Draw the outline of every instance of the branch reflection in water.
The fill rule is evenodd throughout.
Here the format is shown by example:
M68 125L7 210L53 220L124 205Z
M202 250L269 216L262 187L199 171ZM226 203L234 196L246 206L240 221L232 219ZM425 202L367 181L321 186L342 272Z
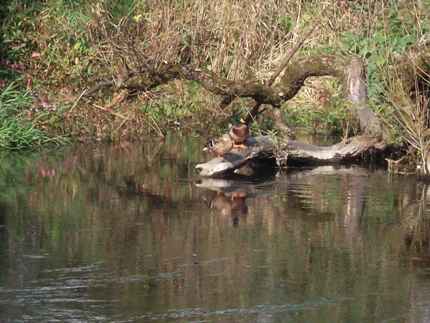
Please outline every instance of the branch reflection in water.
M2 157L0 189L0 320L7 321L138 321L285 322L351 322L394 321L423 322L430 320L429 239L428 185L412 177L390 177L383 171L371 171L357 167L322 167L295 171L262 181L237 181L196 179L193 166L201 160L201 143L191 140L178 142L176 138L167 138L165 142L149 142L141 146L133 144L87 146L40 154Z

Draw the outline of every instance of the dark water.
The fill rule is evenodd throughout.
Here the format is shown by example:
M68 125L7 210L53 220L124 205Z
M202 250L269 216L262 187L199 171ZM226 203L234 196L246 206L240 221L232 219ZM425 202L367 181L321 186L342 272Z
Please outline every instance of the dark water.
M428 187L412 177L391 177L382 171L370 171L356 167L343 168L323 167L310 170L293 171L260 182L198 181L194 171L195 163L204 159L199 141L190 139L177 141L170 139L165 143L155 141L142 145L88 146L26 156L1 156L0 172L0 322L362 322L428 322L430 318L430 285L429 214L427 210Z

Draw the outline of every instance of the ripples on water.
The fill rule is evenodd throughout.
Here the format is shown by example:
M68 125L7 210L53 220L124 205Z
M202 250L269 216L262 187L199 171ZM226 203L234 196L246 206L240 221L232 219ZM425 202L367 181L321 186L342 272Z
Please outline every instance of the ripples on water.
M191 140L171 141L164 143L154 142L143 145L125 144L110 146L78 147L54 153L2 157L0 207L0 322L400 322L426 322L430 320L430 280L428 187L411 177L391 177L382 171L370 171L357 167L342 168L324 167L295 171L258 181L200 180L194 174L194 164L204 159L199 142Z

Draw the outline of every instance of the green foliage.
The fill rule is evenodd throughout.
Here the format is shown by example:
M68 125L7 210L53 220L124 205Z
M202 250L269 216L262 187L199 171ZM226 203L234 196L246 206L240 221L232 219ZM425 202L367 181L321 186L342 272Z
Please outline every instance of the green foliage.
M122 0L118 1L107 1L107 6L110 10L111 13L114 18L120 18L132 15L137 5L137 4L142 1L130 0Z
M7 58L15 62L19 61L26 58L34 47L32 33L36 32L37 27L37 23L34 18L42 8L40 1L9 1L9 5L3 7L4 16L3 25L0 26L1 28L2 40L3 44L1 44L4 50L2 54L3 58Z
M30 105L32 100L28 93L19 90L15 83L10 83L7 87L0 92L0 149L17 150L28 149L50 143L58 144L62 143L66 139L59 137L52 138L40 130L35 128L32 123L24 118L23 114Z
M181 90L178 91L174 85L170 86L165 86L163 89L164 94L157 100L150 100L140 107L140 109L146 117L148 117L152 125L156 128L168 128L170 125L176 127L186 121L191 124L193 119L197 122L211 122L214 116L213 114L208 114L203 107L205 106L205 99L201 94L201 86L196 82L189 82L181 86Z
M184 118L192 116L193 112L195 112L200 108L192 103L184 106L175 102L165 102L150 102L142 107L142 111L158 124L160 125L172 123L176 122Z
M280 16L278 19L278 25L286 32L290 32L293 28L294 24L293 19L289 16Z
M310 104L294 105L288 106L284 111L284 118L290 127L296 127L308 129L314 133L329 133L335 135L342 134L350 117L348 110L348 108L340 97L332 97L329 103L322 107Z
M91 74L90 62L93 53L87 38L88 32L86 27L90 20L89 7L85 1L74 1L52 0L44 4L36 2L23 6L9 6L7 18L2 28L4 44L7 50L4 56L14 62L24 63L25 67L41 73L40 77L45 85L55 85L65 80L78 83L82 78ZM51 77L43 79L48 70ZM41 57L33 58L32 53L36 53Z
M420 35L428 31L430 27L429 22L424 20L420 26L415 23L413 15L409 11L401 10L393 5L386 15L382 15L380 19L376 22L374 30L366 33L354 31L349 31L342 34L340 46L347 54L358 55L367 61L368 65L368 92L370 101L374 106L382 104L384 100L384 92L385 86L383 78L387 68L393 61L396 55L401 55L413 45L417 42Z

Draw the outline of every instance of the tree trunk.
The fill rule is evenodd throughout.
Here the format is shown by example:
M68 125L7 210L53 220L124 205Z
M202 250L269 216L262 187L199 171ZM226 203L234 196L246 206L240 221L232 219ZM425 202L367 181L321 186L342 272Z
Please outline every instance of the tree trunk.
M349 64L345 70L345 76L347 95L348 100L351 102L351 108L354 115L358 118L362 134L378 137L382 136L382 128L381 123L374 112L369 108L368 103L366 79L365 67L363 61L357 58L352 58Z

